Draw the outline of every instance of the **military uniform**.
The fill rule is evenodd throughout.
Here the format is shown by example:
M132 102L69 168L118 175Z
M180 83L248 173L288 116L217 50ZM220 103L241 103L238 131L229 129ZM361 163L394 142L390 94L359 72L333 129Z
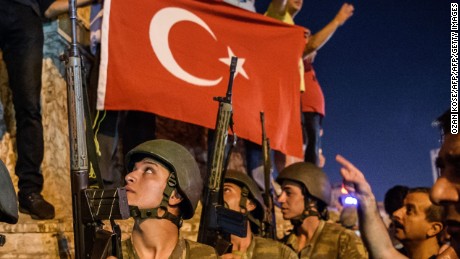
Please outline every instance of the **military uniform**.
M251 243L246 252L232 251L233 254L238 255L243 259L267 259L271 258L284 259L294 259L299 258L294 251L285 245L281 243L274 240L260 237L253 236Z
M319 259L326 258L331 259L335 258L346 259L353 259L368 258L367 252L361 240L353 231L346 229L339 225L334 223L329 223L321 219L320 223L311 240L298 254L300 259L319 258ZM293 232L283 238L284 243L295 251L297 251L297 237Z
M169 259L193 259L197 258L204 259L211 259L218 258L216 254L214 249L210 246L188 240L181 238L179 238L178 242L172 253L169 257ZM136 252L132 243L131 238L130 238L122 242L122 251L124 259L141 259Z
M137 180L129 174L139 172L136 167L136 163L146 158L150 158L162 166L169 171L169 175L166 186L163 191L163 197L159 205L153 208L141 209L136 204L130 204L130 215L134 218L136 223L132 232L141 232L145 231L139 223L146 219L154 219L142 224L151 224L153 228L160 220L168 220L176 226L178 232L181 226L182 219L188 219L192 218L203 190L203 182L201 178L200 171L195 159L192 155L186 148L175 142L168 140L158 139L145 142L136 147L127 153L126 158L126 168L130 172L127 176L127 186L135 185ZM184 239L179 235L178 241L169 258L172 259L188 259L201 258L205 259L218 258L216 253L213 247ZM133 245L130 237L129 239L122 242L122 248L123 258L134 259L140 258ZM177 215L168 211L170 198L175 190L179 192L182 199L179 205L181 214ZM164 245L164 242L171 238L165 235L162 240L158 240L150 241L149 245Z

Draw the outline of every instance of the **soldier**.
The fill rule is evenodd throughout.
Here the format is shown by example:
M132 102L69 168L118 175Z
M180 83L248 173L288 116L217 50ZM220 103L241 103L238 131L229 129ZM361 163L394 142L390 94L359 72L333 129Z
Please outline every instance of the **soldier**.
M193 216L202 192L203 185L198 166L193 156L182 146L172 141L159 139L142 143L127 153L126 161L127 168L130 173L125 176L128 203L131 209L131 215L135 221L131 236L128 240L123 241L122 247L123 253L123 258L217 258L214 249L209 246L181 238L179 232L183 219L189 219Z
M327 207L331 198L331 185L326 175L320 168L313 164L308 162L299 162L291 165L282 170L276 181L282 185L282 192L278 199L280 204L284 219L290 220L294 227L292 232L283 239L284 243L297 252L300 258L348 258L353 259L368 258L367 252L361 240L354 232L334 223L326 222L328 215Z
M254 234L260 234L261 226L265 213L265 208L262 196L255 182L247 175L241 172L233 170L227 170L225 177L223 190L224 196L224 201L227 207L233 210L247 214L249 218L246 237L240 237L231 235L231 241L233 245L233 250L231 254L224 254L222 258L275 258L298 258L295 252L286 246L274 240L260 237Z

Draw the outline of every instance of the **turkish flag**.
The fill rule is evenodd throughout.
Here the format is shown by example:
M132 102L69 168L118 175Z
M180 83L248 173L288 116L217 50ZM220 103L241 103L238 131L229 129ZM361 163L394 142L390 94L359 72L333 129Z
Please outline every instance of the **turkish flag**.
M272 148L297 157L303 157L300 117L299 74L298 61L302 53L305 41L303 28L286 24L265 16L234 7L221 2L192 0L157 0L117 1L105 0L104 7L100 76L98 92L98 109L117 110L135 110L144 111L214 129L219 104L212 97L225 96L228 84L230 59L232 55L239 57L233 85L234 132L240 137L261 144L261 134L260 111L264 111L267 136L270 140Z

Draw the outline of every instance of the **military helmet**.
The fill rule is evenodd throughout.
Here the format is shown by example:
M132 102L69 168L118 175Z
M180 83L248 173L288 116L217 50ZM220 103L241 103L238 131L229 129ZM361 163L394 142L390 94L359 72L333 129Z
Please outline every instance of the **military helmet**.
M255 201L257 206L253 214L257 219L262 220L264 216L265 206L261 192L258 187L254 180L244 173L236 170L228 169L225 174L225 182L233 182L239 186L244 185L248 189L249 193L249 198Z
M331 198L331 186L329 180L327 176L320 168L313 164L308 162L299 162L292 164L282 170L276 180L280 185L285 180L290 180L298 182L304 185L310 195L329 205Z
M183 146L173 141L162 139L158 139L145 142L139 145L127 153L125 165L126 164L128 172L132 170L135 162L139 161L145 157L150 157L165 165L165 167L175 174L177 181L177 188L184 199L182 209L182 218L187 219L193 217L198 202L202 193L203 183L197 163L191 153Z

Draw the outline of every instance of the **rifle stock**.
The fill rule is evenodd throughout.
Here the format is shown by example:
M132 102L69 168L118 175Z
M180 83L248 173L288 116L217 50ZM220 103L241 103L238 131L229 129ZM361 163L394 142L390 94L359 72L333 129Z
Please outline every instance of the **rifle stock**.
M266 208L265 215L264 219L262 223L262 236L267 238L276 239L276 219L274 211L273 198L270 191L271 187L270 183L272 170L272 163L270 155L270 147L269 140L266 135L265 126L264 112L260 112L260 116L262 128L262 149L264 172L264 190L263 197Z
M214 135L210 152L211 158L208 164L207 177L206 183L204 187L203 206L198 234L198 242L210 245L214 247L219 255L231 252L232 248L230 237L231 234L240 235L246 235L246 224L243 229L240 225L244 224L246 217L241 213L227 209L223 205L223 198L222 187L224 178L226 163L226 149L228 134L228 130L232 123L232 104L231 100L233 79L238 57L232 57L230 68L230 75L228 89L225 97L221 97L213 98L219 102L219 106Z

